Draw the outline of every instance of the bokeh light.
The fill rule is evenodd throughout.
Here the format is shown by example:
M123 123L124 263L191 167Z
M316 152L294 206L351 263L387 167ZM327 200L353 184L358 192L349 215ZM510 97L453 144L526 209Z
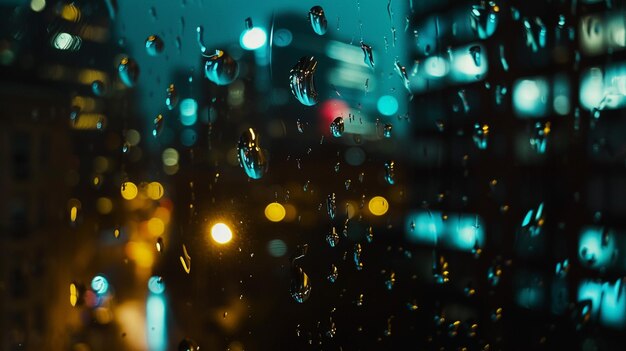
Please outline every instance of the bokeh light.
M232 232L228 225L220 222L212 226L211 231L211 236L214 241L219 244L225 244L231 241L233 236Z
M285 208L280 204L276 202L274 202L267 205L264 212L267 219L273 222L279 222L283 220L285 218L286 212Z
M371 213L376 216L381 216L385 214L386 214L389 209L389 204L387 200L383 197L381 196L376 196L372 198L371 198L368 204L368 207Z

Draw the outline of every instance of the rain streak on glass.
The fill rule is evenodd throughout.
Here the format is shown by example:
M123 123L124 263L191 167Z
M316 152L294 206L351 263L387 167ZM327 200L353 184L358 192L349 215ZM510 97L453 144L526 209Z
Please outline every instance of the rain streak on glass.
M384 165L385 173L384 177L386 182L390 185L396 184L395 183L395 169L394 171L395 162L393 161L386 161Z
M228 85L238 78L239 70L239 66L236 60L234 60L227 52L220 50L215 50L214 54L210 55L204 55L207 59L205 66L205 77L217 85Z
M331 134L335 137L340 137L343 135L344 129L344 121L342 117L337 117L331 122L330 127Z
M481 65L481 50L480 46L476 45L469 47L469 53L471 56L475 65L478 67L482 66Z
M249 177L253 179L260 179L267 171L269 163L266 151L261 148L258 133L252 128L250 128L241 134L237 148L237 152L239 163Z
M355 244L354 249L353 258L356 269L360 271L361 270L363 269L362 254L362 248L360 243L356 243L358 244Z
M483 3L472 6L470 12L470 24L472 29L478 38L485 39L491 36L495 32L498 22L498 14L500 10L498 5L496 5L494 1L490 1L487 3L483 2Z
M401 63L396 59L394 66L394 69L399 76L402 80L405 87L409 92L411 92L410 83L410 81L405 67L401 65Z
M372 51L372 47L366 44L362 41L361 40L360 45L364 55L364 63L368 66L373 69L375 67L373 55Z
M383 128L383 136L386 138L390 138L392 134L392 124L388 124L390 123L386 124L385 124Z
M176 106L177 105L179 100L178 93L174 84L170 84L166 92L166 97L165 102L166 106L169 110L173 110Z
M94 80L91 85L92 91L95 96L102 96L105 94L106 90L105 84L100 80Z
M335 193L331 193L327 198L327 210L328 214L331 219L334 219L336 214L336 198Z
M312 106L318 103L314 80L314 74L317 67L317 61L312 55L307 57L302 57L294 67L290 71L289 80L291 91L296 99L306 106Z
M160 113L154 120L153 123L153 129L152 134L155 138L156 137L160 134L163 129L164 121L163 117Z
M482 150L486 149L488 145L489 127L486 123L482 125L478 123L474 124L474 129L473 133L472 138L475 144L478 148Z
M391 271L388 274L388 276L385 282L385 287L386 285L387 290L392 290L396 280L395 276L395 272Z
M124 85L128 87L133 87L137 82L139 75L140 70L138 65L134 59L127 57L123 57L118 66L118 73L120 78Z
M332 229L330 233L326 235L326 240L330 246L331 247L335 247L338 245L339 241L340 238L338 233L337 232L335 227L332 227Z
M304 245L302 246L298 246L297 251L292 260L292 278L290 286L290 294L298 303L302 303L306 301L310 296L312 287L308 276L300 266L297 262L301 259L306 255L308 249L308 245Z
M328 281L332 283L336 282L336 281L338 277L338 269L336 265L335 264L331 264L331 267L330 272L327 277Z
M324 10L321 6L315 6L310 9L309 14L309 20L314 32L319 35L324 35L327 31L327 21Z
M200 349L199 345L193 340L188 338L183 338L180 342L178 346L178 351L199 351Z
M159 36L155 35L151 35L146 39L145 44L146 52L151 56L156 56L160 55L163 51L164 47L164 43L163 41Z

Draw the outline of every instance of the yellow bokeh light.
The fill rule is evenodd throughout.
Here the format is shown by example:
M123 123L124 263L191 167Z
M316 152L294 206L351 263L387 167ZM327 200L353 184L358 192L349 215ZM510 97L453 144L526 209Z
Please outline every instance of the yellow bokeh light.
M149 268L153 265L154 259L154 255L152 250L152 246L144 243L138 242L129 242L126 247L126 253L130 259L134 260L139 267L145 268Z
M278 202L274 202L267 205L264 212L267 219L273 222L279 222L283 220L285 218L286 212L285 208L280 204Z
M155 236L159 236L164 233L165 227L164 222L159 218L151 218L148 222L147 224L148 230L150 234Z
M113 207L113 203L112 202L109 198L105 197L101 197L97 199L96 204L97 209L100 214L108 214L112 211Z
M127 200L131 200L135 198L136 197L138 193L138 189L136 185L134 183L130 182L123 182L121 188L121 194L123 198Z
M73 206L70 210L70 218L71 222L75 222L77 218L78 208L75 206Z
M368 206L369 209L372 214L376 216L381 216L388 212L389 207L389 203L388 202L384 197L380 196L375 196L369 201Z
M153 200L157 200L161 199L164 193L164 187L158 182L150 182L146 188L146 193L149 198Z
M214 241L220 244L225 244L231 241L232 237L233 237L231 229L224 223L216 223L211 229L211 235Z
M70 303L72 307L76 306L78 299L78 290L75 284L71 282L70 287Z

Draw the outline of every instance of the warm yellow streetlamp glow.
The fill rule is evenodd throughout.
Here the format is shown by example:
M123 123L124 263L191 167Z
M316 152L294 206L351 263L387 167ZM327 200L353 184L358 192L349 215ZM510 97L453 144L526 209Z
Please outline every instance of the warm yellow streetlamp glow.
M220 244L225 244L231 241L233 235L231 230L226 224L222 223L216 223L211 229L211 235L214 241Z

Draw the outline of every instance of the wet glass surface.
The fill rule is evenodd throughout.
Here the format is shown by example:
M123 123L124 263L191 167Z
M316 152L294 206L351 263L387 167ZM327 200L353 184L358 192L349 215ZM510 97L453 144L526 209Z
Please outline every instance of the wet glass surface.
M0 0L0 186L0 351L9 350L475 350L622 350L626 325L626 200L626 24L626 4L616 0L474 1L361 0L321 2L210 0L132 1Z

